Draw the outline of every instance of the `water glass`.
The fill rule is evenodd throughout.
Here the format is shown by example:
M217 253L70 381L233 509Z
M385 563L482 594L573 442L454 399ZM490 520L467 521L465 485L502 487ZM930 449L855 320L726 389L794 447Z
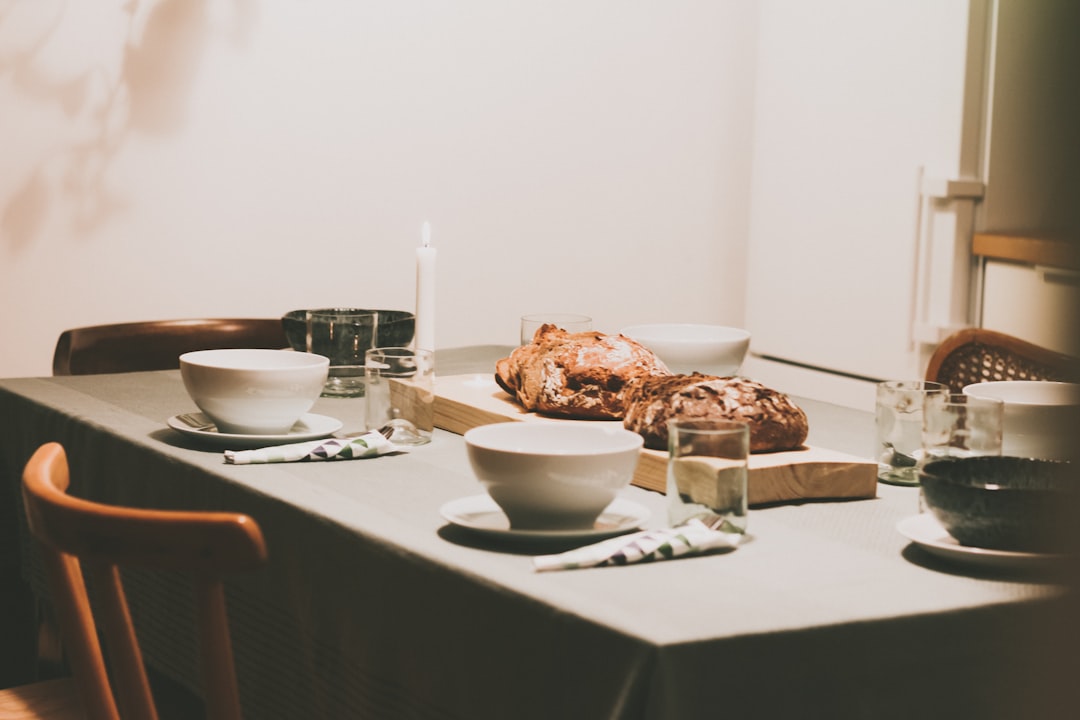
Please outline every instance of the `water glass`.
M880 382L876 388L876 445L874 454L877 459L879 481L891 484L915 486L919 484L918 475L918 466L922 453L923 408L928 396L947 396L948 388L943 384L920 380Z
M724 420L699 420L684 419L668 421L669 453L667 468L667 490L669 522L673 526L680 525L693 518L697 518L721 531L731 533L745 533L747 527L748 491L749 426L743 422Z
M592 329L592 318L586 315L566 313L548 313L544 314L531 314L521 316L520 333L520 345L530 344L537 330L544 324L552 324L568 332L584 332Z
M938 459L967 457L983 455L1000 455L1002 450L1004 403L1001 399L976 397L960 394L934 394L927 397L925 406L922 434L923 463Z
M430 442L434 426L434 355L432 351L400 347L368 349L365 360L366 388L366 428L388 430L388 438L397 445L421 445Z
M328 377L322 396L327 397L362 397L365 391L364 360L366 351L375 346L378 327L378 312L347 308L327 308L306 312L307 331L306 338L307 351L328 357L330 361Z

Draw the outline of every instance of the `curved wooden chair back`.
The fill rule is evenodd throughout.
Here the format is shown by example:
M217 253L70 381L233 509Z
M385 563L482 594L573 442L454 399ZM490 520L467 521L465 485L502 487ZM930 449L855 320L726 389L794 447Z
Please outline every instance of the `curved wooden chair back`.
M194 584L196 619L205 704L208 719L241 718L222 579L224 575L255 570L266 561L266 548L260 529L252 518L233 513L142 510L103 505L67 495L69 470L65 452L57 442L41 446L27 464L23 478L23 499L31 534L39 543L50 595L66 651L87 719L158 718L122 584L119 567L129 566L182 572L190 576ZM95 593L97 620L91 611L84 574ZM98 631L106 649L113 682L110 686Z
M925 379L946 384L952 392L960 393L965 385L980 382L1014 380L1080 381L1080 359L1061 354L1009 335L992 330L969 328L957 332L946 338L933 353L928 363Z
M171 369L179 368L179 355L189 351L225 348L285 348L289 346L280 318L242 318L238 319L190 319L137 322L91 326L65 330L59 337L54 351L53 375L77 375Z

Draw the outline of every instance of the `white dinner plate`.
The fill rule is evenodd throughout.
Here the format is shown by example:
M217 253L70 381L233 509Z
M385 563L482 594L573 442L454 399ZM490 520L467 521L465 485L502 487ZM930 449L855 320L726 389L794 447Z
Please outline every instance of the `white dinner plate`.
M931 553L950 560L971 565L1001 569L1024 569L1060 564L1069 557L1061 554L1008 551L962 545L950 535L931 513L923 513L903 519L896 526L899 532L920 547Z
M599 539L620 534L640 528L650 515L648 510L637 503L617 497L600 515L592 528L561 530L512 530L505 514L489 495L483 494L461 498L444 504L440 509L441 516L452 524L486 535L509 539L548 540L566 541Z
M343 427L343 423L333 417L309 413L302 416L287 434L254 435L221 433L211 424L207 429L197 429L179 419L179 416L172 416L167 422L169 427L183 434L196 439L205 444L221 448L235 450L257 448L320 439L331 435ZM190 413L194 417L206 417L198 413Z

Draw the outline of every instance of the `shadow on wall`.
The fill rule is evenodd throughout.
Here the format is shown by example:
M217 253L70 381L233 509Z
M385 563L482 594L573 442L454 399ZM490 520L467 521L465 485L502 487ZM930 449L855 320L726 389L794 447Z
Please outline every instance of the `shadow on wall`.
M61 136L46 143L9 196L0 198L0 236L14 249L32 244L46 226L51 210L71 223L73 234L80 235L99 227L124 206L123 197L110 191L105 174L131 132L160 137L174 134L184 128L192 90L211 31L224 19L233 42L242 45L255 21L255 0L118 0L113 4L78 0L10 4L0 11L0 78L9 78L16 98L31 104L46 105L60 113L66 126ZM106 39L95 44L85 34L112 27L115 33L95 32L93 36ZM4 142L21 142L16 136Z

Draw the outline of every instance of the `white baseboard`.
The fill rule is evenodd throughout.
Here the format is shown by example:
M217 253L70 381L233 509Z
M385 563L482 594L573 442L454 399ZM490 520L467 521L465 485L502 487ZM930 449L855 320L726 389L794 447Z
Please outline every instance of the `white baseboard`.
M874 413L876 382L865 380L752 355L748 355L738 374L758 381L770 387L793 396L811 399Z

